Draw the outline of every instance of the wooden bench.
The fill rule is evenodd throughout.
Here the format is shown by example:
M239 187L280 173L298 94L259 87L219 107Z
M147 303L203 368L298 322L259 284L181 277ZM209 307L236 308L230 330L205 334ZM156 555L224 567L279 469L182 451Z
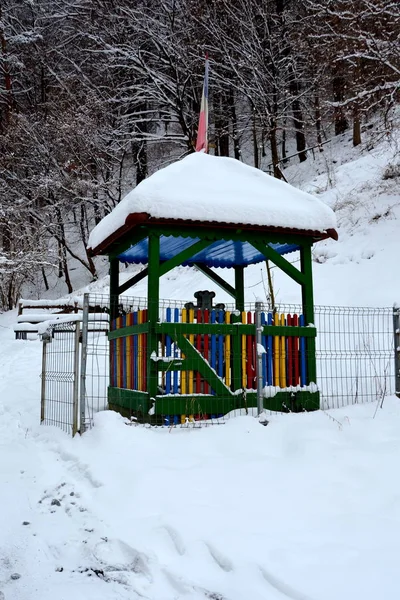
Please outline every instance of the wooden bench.
M27 339L28 334L37 334L39 324L49 320L54 319L62 315L77 314L80 308L78 301L69 302L67 299L65 302L61 301L53 302L49 300L25 300L21 299L18 303L18 312L17 323L14 327L15 339ZM39 310L47 312L37 312ZM34 309L36 312L30 312Z

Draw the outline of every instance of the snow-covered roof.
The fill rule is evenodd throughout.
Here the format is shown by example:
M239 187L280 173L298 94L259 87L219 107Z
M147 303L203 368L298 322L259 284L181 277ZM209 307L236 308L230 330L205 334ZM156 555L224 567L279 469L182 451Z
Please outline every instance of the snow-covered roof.
M150 218L215 223L229 223L299 230L323 232L336 227L336 219L332 210L319 199L257 169L231 158L219 157L202 153L193 153L155 173L143 181L124 198L92 231L87 246L94 251L124 226L128 216L137 213L147 214Z

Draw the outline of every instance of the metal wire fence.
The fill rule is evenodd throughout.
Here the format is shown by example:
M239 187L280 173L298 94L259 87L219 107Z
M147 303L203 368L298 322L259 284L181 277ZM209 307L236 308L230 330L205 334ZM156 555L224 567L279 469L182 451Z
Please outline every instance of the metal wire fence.
M336 408L356 403L370 402L395 392L394 377L394 350L393 309L388 307L364 307L316 306L315 310L317 373L318 386L321 393L321 408ZM161 323L168 320L168 311L179 312L191 306L190 302L175 300L161 300L159 304L159 319ZM125 296L120 299L120 314L143 310L148 307L146 299ZM280 304L274 308L280 314L301 314L301 306L291 304ZM104 305L108 302L107 297L96 297L96 303ZM221 307L227 311L234 311L234 304L225 304ZM245 311L254 310L254 304L245 304Z
M320 406L325 409L342 407L351 404L377 401L395 392L395 352L392 308L317 306L315 310L317 381L320 392ZM84 401L84 428L90 427L95 413L107 407L107 390L109 386L120 388L147 390L146 347L139 345L139 338L119 342L127 355L135 354L138 364L142 361L143 369L136 383L126 374L124 385L118 378L109 350L113 343L108 341L109 296L91 294L89 300L90 319L87 338ZM76 359L77 335L77 326L77 322L70 324L62 323L52 326L53 346L49 343L44 368L44 390L47 410L42 420L46 423L56 424L73 433L83 427L78 419L74 426L76 384L82 359L81 348ZM179 384L180 393L184 391L188 409L174 409L170 395L176 373L166 365L157 374L157 394L162 394L163 416L157 419L143 419L159 425L199 426L203 424L222 422L227 416L241 413L226 402L223 413L213 414L203 396L214 393L206 384L200 373L193 368ZM128 324L135 314L145 317L148 304L145 298L121 296L118 303L118 311ZM179 314L180 320L184 311L190 309L190 302L162 300L159 304L159 323L169 322L173 313ZM168 341L165 336L160 342L160 355L156 358L166 363L185 355L175 352L173 344L168 351ZM249 384L251 373L248 363L251 359L251 348L245 340L240 356L247 379L242 380L244 390ZM216 339L216 361L212 367L223 381L226 376L226 360L218 362L218 335ZM281 315L301 314L301 306L280 304L276 309ZM199 351L204 352L204 345L213 343L212 336L197 336L190 340ZM235 310L233 305L218 305L218 311ZM246 305L246 310L253 310L255 305ZM74 374L77 363L78 375Z
M89 313L86 353L85 392L81 397L81 401L85 403L84 418L85 420L84 429L90 428L93 424L93 419L95 414L107 408L107 391L109 383L109 346L108 337L109 325L108 314L104 312L102 320L94 320Z
M109 382L109 345L107 336L109 328L108 312L96 313L91 312L85 322L81 313L73 316L70 321L50 322L42 334L43 349L42 360L41 419L42 424L58 426L69 434L75 435L79 431L84 431L92 426L94 414L107 408L107 390ZM85 336L86 344L81 343Z
M375 401L395 392L393 308L337 307L324 307L318 306L316 310L317 342L317 364L318 384L321 390L322 408L336 408L348 405Z

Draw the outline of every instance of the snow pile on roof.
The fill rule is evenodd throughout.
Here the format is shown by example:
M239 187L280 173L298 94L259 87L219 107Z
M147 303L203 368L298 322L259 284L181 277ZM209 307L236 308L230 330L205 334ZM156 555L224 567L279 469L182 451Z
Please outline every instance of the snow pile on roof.
M263 172L231 158L217 157L203 153L193 153L183 159L160 170L142 182L123 199L120 204L95 227L89 238L88 247L94 249L125 224L126 218L133 213L146 213L155 218L181 219L195 221L245 224L318 231L322 232L336 227L336 219L332 210L317 198Z

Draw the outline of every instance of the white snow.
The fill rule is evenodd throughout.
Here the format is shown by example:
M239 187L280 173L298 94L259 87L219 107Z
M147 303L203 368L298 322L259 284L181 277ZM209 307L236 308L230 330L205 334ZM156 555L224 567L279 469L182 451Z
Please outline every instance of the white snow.
M257 344L257 355L260 356L266 353L266 351L263 345L258 343Z
M336 219L332 210L321 200L286 183L276 179L259 170L234 159L214 156L203 153L194 153L160 170L142 182L125 197L92 231L88 243L88 247L94 249L126 223L126 218L133 213L146 213L156 218L184 219L198 221L248 224L311 230L322 232L336 227Z
M47 313L48 314L40 313L30 313L28 314L24 314L17 317L17 322L22 323L37 322L37 323L46 321L50 319L54 319L52 320L63 318L70 318L70 315L58 315Z
M99 413L93 429L80 438L70 439L63 431L38 425L39 415L41 344L12 340L9 315L2 315L0 328L2 378L0 382L0 590L7 600L129 600L136 598L171 600L220 598L226 600L328 600L381 599L398 600L400 589L398 558L400 551L400 479L396 476L400 455L400 404L396 398L387 398L382 409L370 404L327 412L269 417L265 428L252 415L233 418L220 426L158 430L131 425L114 412Z

